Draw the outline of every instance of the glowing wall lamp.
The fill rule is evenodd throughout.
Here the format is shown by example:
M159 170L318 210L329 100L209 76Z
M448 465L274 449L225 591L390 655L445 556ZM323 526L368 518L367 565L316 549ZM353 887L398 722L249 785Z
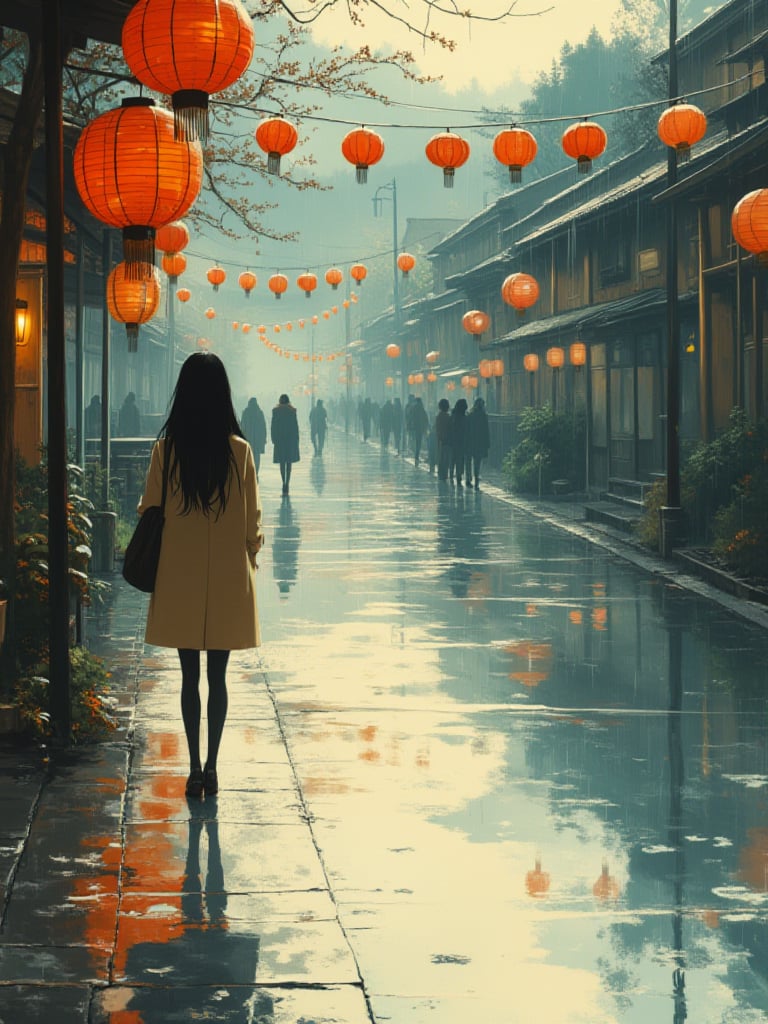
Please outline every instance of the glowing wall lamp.
M28 301L16 297L15 304L16 308L15 321L15 337L17 346L25 346L29 341L31 321Z

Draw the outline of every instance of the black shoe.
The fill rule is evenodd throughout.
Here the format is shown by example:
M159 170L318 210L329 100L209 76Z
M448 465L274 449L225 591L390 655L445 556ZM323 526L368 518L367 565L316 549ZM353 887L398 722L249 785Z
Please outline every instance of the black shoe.
M186 782L185 795L189 798L199 799L203 796L204 782L204 774L201 769L191 771Z
M203 786L206 796L215 796L218 792L219 787L217 773L215 768L209 768L206 764L203 774L204 781Z
M287 484L284 484L282 488L282 495L286 497L289 493L289 488Z

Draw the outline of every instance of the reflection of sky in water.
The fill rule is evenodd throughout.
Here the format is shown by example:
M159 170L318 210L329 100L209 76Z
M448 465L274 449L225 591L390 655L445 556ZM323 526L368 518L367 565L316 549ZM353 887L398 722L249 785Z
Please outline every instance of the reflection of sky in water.
M405 464L384 481L353 463L346 475L330 460L322 503L293 497L302 514L300 581L286 607L261 587L264 658L285 716L289 741L344 921L356 928L353 943L373 990L458 995L477 992L492 1022L511 1019L571 1022L680 1020L684 998L689 1020L748 1023L766 1018L768 848L765 722L768 637L724 612L485 495L441 493ZM685 987L673 991L673 970L685 969Z

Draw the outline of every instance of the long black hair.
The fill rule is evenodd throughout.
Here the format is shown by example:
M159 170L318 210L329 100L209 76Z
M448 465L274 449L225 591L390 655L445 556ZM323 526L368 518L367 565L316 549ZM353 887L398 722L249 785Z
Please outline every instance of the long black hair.
M169 460L169 479L182 494L184 515L194 510L219 513L225 510L231 473L240 480L230 442L230 435L243 436L233 406L229 381L222 361L214 353L196 352L189 356L182 365L172 398L170 412L158 436L166 439L166 456Z

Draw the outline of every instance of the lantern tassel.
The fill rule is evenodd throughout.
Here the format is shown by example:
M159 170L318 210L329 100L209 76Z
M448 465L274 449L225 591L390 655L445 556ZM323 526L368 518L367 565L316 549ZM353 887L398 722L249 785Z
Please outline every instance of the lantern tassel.
M138 338L139 328L138 323L126 323L126 329L128 344L127 351L130 353L136 353L138 350Z
M278 175L280 172L280 163L281 153L274 151L270 151L268 154L267 169L269 174Z
M509 170L509 175L511 184L517 184L521 183L522 179L522 166L510 165Z
M209 130L208 107L208 94L199 90L180 90L172 95L172 103L174 114L174 133L176 141L194 142L198 140L204 145L208 143Z
M356 177L357 183L362 184L367 183L367 179L368 165L357 165L356 170Z
M455 169L451 167L444 167L444 176L443 183L445 188L453 188L454 182Z
M687 144L681 144L676 147L677 163L680 164L689 162L691 158L691 147Z
M580 156L577 160L577 167L578 173L585 174L591 173L592 169L592 160L588 157Z
M152 277L155 259L154 230L145 228L137 228L133 226L123 229L123 248L128 280L146 280Z

